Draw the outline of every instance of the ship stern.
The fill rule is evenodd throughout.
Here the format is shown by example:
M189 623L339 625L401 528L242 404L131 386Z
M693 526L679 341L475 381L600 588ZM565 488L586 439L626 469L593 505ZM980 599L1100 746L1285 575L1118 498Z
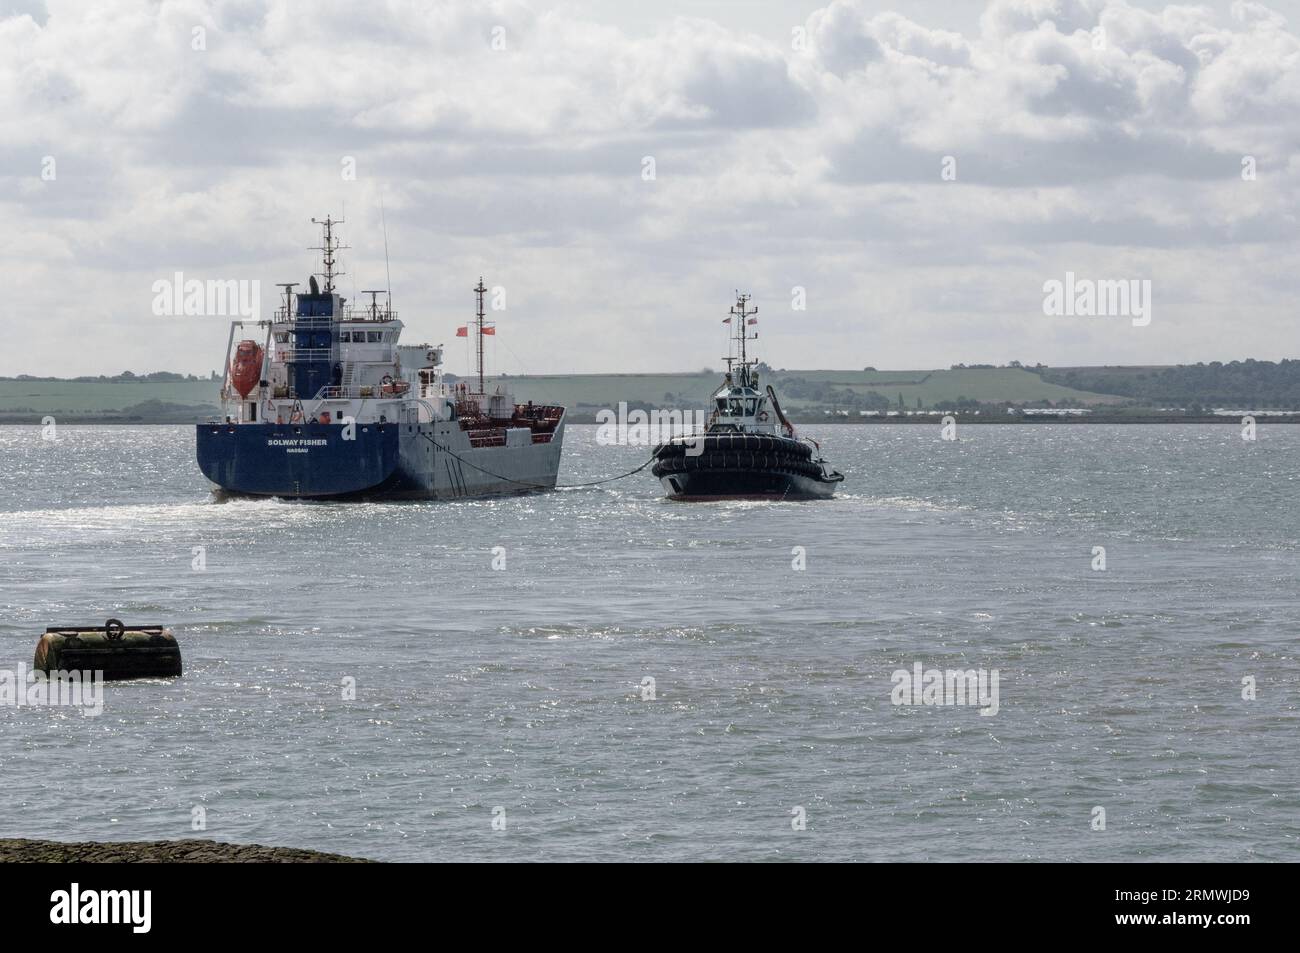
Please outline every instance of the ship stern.
M221 423L196 425L196 457L203 475L225 493L244 496L321 499L377 494L393 479L400 459L398 425L394 423L353 425L310 423L282 425Z

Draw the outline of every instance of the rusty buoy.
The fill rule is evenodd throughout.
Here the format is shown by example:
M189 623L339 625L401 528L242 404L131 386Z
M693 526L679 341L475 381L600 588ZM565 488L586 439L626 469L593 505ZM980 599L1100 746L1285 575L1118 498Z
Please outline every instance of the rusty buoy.
M48 627L36 646L33 668L46 673L79 670L88 673L102 671L104 680L182 676L182 661L179 646L172 632L161 625L145 625L127 626L118 619L110 619L102 626Z

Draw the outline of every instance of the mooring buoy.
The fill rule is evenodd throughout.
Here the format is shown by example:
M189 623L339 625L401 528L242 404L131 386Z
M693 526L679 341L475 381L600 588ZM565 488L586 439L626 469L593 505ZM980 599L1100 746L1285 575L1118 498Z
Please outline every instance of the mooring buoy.
M46 673L80 670L86 673L102 671L104 680L182 676L182 661L179 646L171 630L159 625L127 626L118 619L110 619L102 626L62 626L48 627L36 646L33 668Z

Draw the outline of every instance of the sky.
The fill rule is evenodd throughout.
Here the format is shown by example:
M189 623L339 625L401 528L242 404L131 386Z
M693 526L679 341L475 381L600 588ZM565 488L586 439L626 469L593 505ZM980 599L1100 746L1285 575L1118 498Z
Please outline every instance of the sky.
M738 288L759 305L758 355L776 368L936 368L958 363L1141 364L1300 357L1294 311L1300 298L1300 10L1296 2L1176 4L1114 0L835 0L831 2L478 2L78 2L0 0L0 330L0 374L74 375L163 370L205 374L222 365L230 317L155 313L157 281L259 281L263 313L275 307L277 282L303 282L319 267L315 217L344 218L341 293L390 286L407 343L448 343L451 371L467 364L454 330L473 313L476 280L501 290L489 370L528 374L682 371L719 366L725 347L723 320ZM1045 287L1071 274L1086 281L1150 281L1150 322L1113 315L1045 314Z

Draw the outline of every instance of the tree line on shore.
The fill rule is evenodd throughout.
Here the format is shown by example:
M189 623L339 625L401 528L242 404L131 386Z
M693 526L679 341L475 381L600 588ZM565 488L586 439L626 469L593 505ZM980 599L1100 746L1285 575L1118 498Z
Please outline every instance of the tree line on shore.
M1300 409L1300 360L1262 361L1248 359L1243 361L1201 363L1160 367L1105 366L1101 367L1052 368L1042 365L1026 369L1035 372L1046 382L1081 390L1126 397L1142 404L1211 407L1231 404L1261 409Z
M68 378L23 374L10 377L0 376L0 381L61 382L90 383L161 383L219 381L222 376L214 370L206 377L196 375L162 371L157 371L138 375L128 370L116 375L91 375Z

